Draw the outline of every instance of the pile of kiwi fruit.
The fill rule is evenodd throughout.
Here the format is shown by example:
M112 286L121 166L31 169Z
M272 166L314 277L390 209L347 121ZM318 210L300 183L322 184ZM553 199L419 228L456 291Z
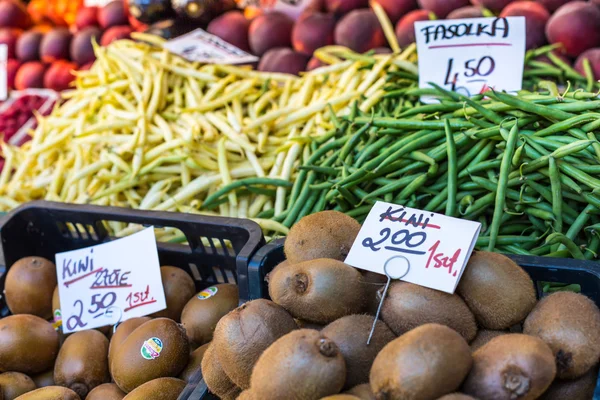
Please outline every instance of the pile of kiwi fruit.
M129 319L117 325L80 331L66 335L62 333L60 306L55 264L41 257L27 257L19 260L10 267L6 275L4 296L11 315L0 319L0 400L176 400L188 383L199 379L203 357L219 320L239 305L238 287L234 284L222 283L200 290L185 269L165 265L160 269L167 308L149 316Z
M356 269L343 263L360 229L359 222L337 211L326 211L305 217L291 228L284 245L286 259L267 275L270 299L252 300L231 311L219 320L201 361L203 378L211 393L224 400L474 400L589 400L593 398L600 358L600 311L593 301L581 294L570 292L555 292L538 301L533 281L521 267L504 255L476 250L471 256L454 295L405 282L393 281L383 302L379 319L375 322L375 315L386 280L384 276ZM366 344L373 325L373 337Z

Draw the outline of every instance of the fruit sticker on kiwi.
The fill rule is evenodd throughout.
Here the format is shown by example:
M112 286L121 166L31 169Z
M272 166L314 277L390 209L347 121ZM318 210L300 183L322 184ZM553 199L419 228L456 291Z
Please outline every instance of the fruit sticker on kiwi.
M144 342L141 347L141 354L144 359L151 360L158 358L163 348L163 343L159 338L153 337Z
M197 294L197 298L201 300L205 300L213 296L218 292L218 288L213 286L208 288L207 288Z
M257 62L259 58L250 54L217 37L199 28L193 31L166 42L163 47L171 52L193 62L227 64L241 64Z
M56 330L62 326L62 316L60 308L53 311L53 324L52 324L55 329Z
M77 250L56 254L55 259L57 272L62 329L65 334L81 330L98 328L107 325L112 325L130 318L141 317L165 309L166 304L154 229L150 227L128 236L105 243Z
M469 258L473 250L481 228L481 223L450 217L444 215L384 202L377 202L370 211L355 240L345 261L349 265L374 272L387 275L394 279L398 279L445 292L454 293Z

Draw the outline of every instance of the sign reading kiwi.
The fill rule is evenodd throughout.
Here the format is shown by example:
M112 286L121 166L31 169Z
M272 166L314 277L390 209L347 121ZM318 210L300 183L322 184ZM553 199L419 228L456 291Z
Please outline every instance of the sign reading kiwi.
M77 250L56 254L56 264L63 333L67 333L109 325L113 325L121 321L154 313L166 308L165 292L164 292L154 230L150 227L127 237L106 243Z
M344 262L358 268L382 274L386 273L384 267L388 261L393 261L393 267L400 270L397 275L404 281L450 293L454 292L474 247L481 228L481 223L454 218L443 215L385 202L377 202L372 208L357 236Z

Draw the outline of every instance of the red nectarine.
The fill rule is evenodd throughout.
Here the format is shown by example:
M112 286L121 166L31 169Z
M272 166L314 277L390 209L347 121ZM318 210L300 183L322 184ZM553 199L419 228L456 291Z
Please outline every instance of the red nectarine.
M14 83L15 89L19 90L23 90L29 88L42 88L44 81L45 66L41 63L36 61L28 62L21 65L16 74Z
M344 16L335 29L335 43L339 45L345 46L357 52L362 53L375 48L385 46L386 40L380 24L374 12L368 9L359 9L351 12Z
M308 55L312 55L316 49L334 43L334 31L336 26L336 22L333 14L327 14L315 12L298 21L297 21L292 31L292 43L295 50Z
M544 29L550 17L549 13L542 4L531 1L519 1L508 4L499 15L502 17L521 16L525 17L526 25L526 49L531 49L540 47L546 43L546 38L544 33Z
M251 23L249 29L249 44L253 54L261 56L270 49L277 47L287 47L291 45L291 34L294 23L290 18L283 14L278 12L272 12L256 17Z
M68 89L70 84L74 79L75 77L72 72L77 69L77 65L67 61L56 61L50 65L44 76L44 87L50 89L57 91L62 91Z
M600 8L589 2L579 1L573 1L562 6L551 16L546 26L546 35L549 42L553 44L558 43L562 44L564 52L571 57L576 57L588 49L596 47L600 47Z
M207 27L207 31L212 34L235 46L249 53L250 49L248 38L250 22L241 11L229 11L213 20Z

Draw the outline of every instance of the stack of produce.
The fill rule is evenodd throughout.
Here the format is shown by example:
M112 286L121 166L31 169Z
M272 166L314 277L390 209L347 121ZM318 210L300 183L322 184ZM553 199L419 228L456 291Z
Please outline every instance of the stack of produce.
M357 221L338 212L327 211L304 218L292 228L285 242L286 260L267 276L271 300L253 300L232 311L219 321L202 361L202 373L209 390L221 399L270 400L288 399L323 400L419 399L444 400L509 400L513 399L590 400L595 389L600 358L600 310L588 297L570 292L554 293L538 302L533 282L525 271L506 256L487 252L475 252L469 260L455 294L449 294L406 282L391 282L371 339L367 344L386 276L358 270L342 262L360 227Z
M201 367L201 362L219 319L237 307L239 302L237 285L232 284L219 284L197 292L194 280L185 270L171 266L163 266L160 270L167 308L145 317L131 318L115 326L107 326L93 330L88 329L64 336L60 327L62 323L55 264L41 257L25 257L9 267L5 283L5 300L12 315L0 319L0 395L3 400L38 400L43 399L86 400L175 400L187 383L193 383ZM54 314L54 324L49 322Z
M296 165L310 156L310 142L325 141L335 132L335 113L349 113L352 105L366 113L384 96L385 70L399 71L405 67L416 73L415 66L405 60L413 51L410 47L404 54L363 57L350 53L358 61L347 60L315 71L299 78L290 75L259 73L246 68L214 65L197 66L154 46L123 40L96 50L98 59L90 71L79 72L76 82L77 89L65 94L67 101L46 118L41 119L31 141L20 149L3 145L3 154L7 161L0 177L0 207L5 210L35 199L187 212L197 212L209 195L217 201L220 215L256 218L262 212L284 204L287 191L297 174ZM283 232L285 228L270 221ZM140 36L150 40L155 37Z

